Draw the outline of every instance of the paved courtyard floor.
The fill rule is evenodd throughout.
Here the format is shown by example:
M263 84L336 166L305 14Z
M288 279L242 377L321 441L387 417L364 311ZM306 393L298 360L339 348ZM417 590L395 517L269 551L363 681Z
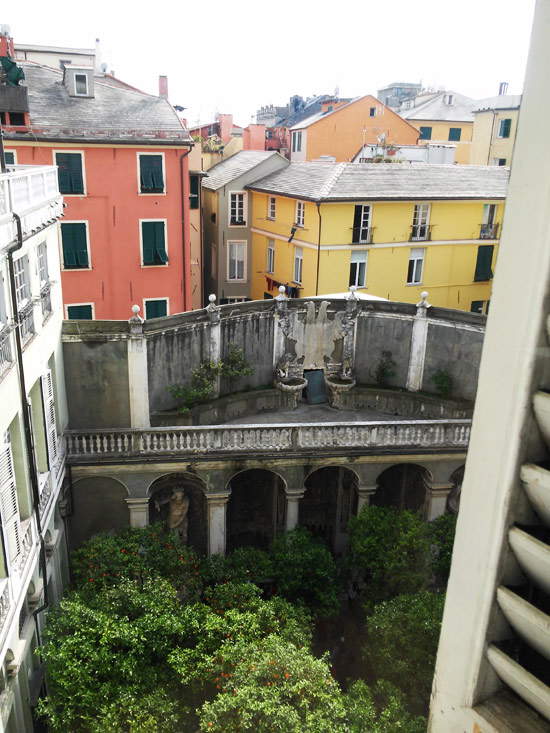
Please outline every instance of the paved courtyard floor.
M300 423L318 423L381 421L401 421L409 419L401 416L365 410L339 410L331 407L326 404L310 405L306 403L300 403L296 410L276 411L264 411L227 421L225 424L277 424Z

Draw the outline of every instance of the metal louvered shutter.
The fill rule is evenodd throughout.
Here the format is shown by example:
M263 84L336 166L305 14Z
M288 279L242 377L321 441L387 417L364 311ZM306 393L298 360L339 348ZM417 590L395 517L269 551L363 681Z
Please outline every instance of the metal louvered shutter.
M50 470L56 465L58 456L57 435L55 412L55 404L52 375L51 370L48 370L41 378L42 395L44 414L44 422L47 442L48 462Z
M9 562L13 563L20 553L19 513L12 454L10 445L3 442L0 446L0 504L2 519L9 558Z

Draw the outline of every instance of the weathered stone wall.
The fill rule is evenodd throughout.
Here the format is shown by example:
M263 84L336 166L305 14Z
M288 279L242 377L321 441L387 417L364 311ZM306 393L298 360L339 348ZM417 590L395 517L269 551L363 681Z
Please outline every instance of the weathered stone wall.
M363 311L357 318L357 332L355 354L355 371L357 382L364 384L376 384L375 374L382 359L386 359L384 353L388 353L395 364L392 368L394 375L388 379L388 385L395 387L405 387L406 385L411 342L414 306L410 306L410 314L401 312L397 313Z

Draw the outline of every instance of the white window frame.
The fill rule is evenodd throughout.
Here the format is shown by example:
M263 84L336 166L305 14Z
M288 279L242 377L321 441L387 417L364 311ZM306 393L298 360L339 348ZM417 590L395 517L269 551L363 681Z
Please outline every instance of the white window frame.
M412 224L413 227L425 226L426 236L422 237L415 236L411 236L411 241L428 241L430 223L431 209L431 203L419 202L414 204ZM423 216L424 212L426 216Z
M47 242L43 241L38 244L36 248L36 252L37 272L40 284L40 288L44 287L45 285L49 283L49 276L48 255ZM41 277L45 273L45 278ZM44 267L41 266L43 262Z
M159 296L161 297L147 298L143 298L142 302L142 306L143 310L142 312L144 320L146 318L146 303L150 301L154 301L165 300L166 302L166 316L170 315L170 301L169 297Z
M267 205L267 219L274 221L276 218L276 196L268 196Z
M298 284L302 284L303 270L303 247L295 245L294 250L293 275L293 281Z
M16 291L16 307L19 312L22 309L32 301L32 294L30 272L30 264L28 254L26 254L14 260L15 287ZM19 297L20 292L25 286L28 292L28 296L20 300ZM23 267L20 267L21 263ZM21 278L21 274L24 276Z
M407 268L407 285L418 285L423 283L424 267L426 253L426 248L411 248ZM414 262L412 274L412 278L409 279L410 262Z
M87 181L85 159L85 151L71 148L66 148L64 149L56 149L52 150L52 157L53 163L57 168L56 154L63 154L67 153L74 154L79 154L81 157L81 165L83 184L83 194L60 194L65 198L81 198L88 195L87 186Z
M91 253L90 239L89 224L89 220L64 220L63 222L59 222L59 241L60 253L60 269L65 272L78 272L92 270ZM62 241L62 224L76 224L81 223L85 224L87 253L88 259L88 267L76 268L65 268Z
M247 191L241 190L234 190L229 192L228 219L228 227L233 228L239 228L241 229L247 227L248 223L248 198ZM242 195L243 197L243 212L244 224L232 224L231 219L232 197ZM238 206L237 211L238 213Z
M226 270L226 278L227 282L247 282L247 254L248 244L246 240L228 240L227 243ZM243 278L234 277L230 277L231 249L232 245L241 245L243 253Z
M69 320L68 311L68 307L79 306L91 306L92 312L92 319L90 320L95 320L95 304L92 302L79 302L77 303L71 303L65 304L64 311L65 309L65 320Z
M295 225L301 228L304 228L305 220L305 202L301 201L296 201L295 214Z
M138 219L139 233L139 250L140 266L147 270L157 268L167 268L170 264L169 248L167 218L147 218L147 219ZM143 247L142 224L144 222L164 222L165 244L165 250L167 258L167 262L165 264L155 265L145 265L143 261Z
M15 149L6 148L5 151L5 153L9 153L13 154L14 158L14 162L13 165L16 165L18 164L17 154L17 150ZM6 164L8 165L12 165L13 164Z
M500 118L499 118L498 122L497 139L510 139L512 138L512 118L504 117ZM501 134L502 128L503 123L510 118L510 133L507 138L506 138Z
M371 219L372 209L370 204L363 204L361 213L361 224L359 228L360 232L359 237L359 243L363 243L368 244L370 239L371 229ZM366 232L366 236L363 236L363 232ZM366 220L366 226L364 225Z
M80 96L85 97L89 96L89 82L87 73L75 71L73 76L74 92L75 96ZM86 84L86 92L84 93L78 92L77 85L77 77L84 77Z
M292 132L291 148L291 152L302 152L302 130L297 130Z
M275 257L275 239L267 239L266 258L266 271L269 275L274 273Z
M355 250L351 252L350 262L349 286L353 285L358 288L366 288L368 259L368 250ZM351 282L352 269L355 264L355 274L354 281ZM361 265L364 265L362 278L360 277L361 271Z
M145 151L136 151L136 161L137 191L138 195L147 197L156 196L167 196L167 184L165 162L165 153L161 151L157 152ZM152 155L157 156L161 155L162 161L163 191L160 193L153 193L141 192L140 163L140 156L150 156Z

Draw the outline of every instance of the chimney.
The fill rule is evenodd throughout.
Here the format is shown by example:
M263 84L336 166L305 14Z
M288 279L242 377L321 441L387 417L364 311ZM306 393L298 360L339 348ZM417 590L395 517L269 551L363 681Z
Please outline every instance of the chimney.
M102 70L101 56L100 39L96 37L95 42L94 65L95 72L99 74Z
M508 82L501 82L499 85L499 90L498 95L500 96L505 95L507 94L508 86Z
M0 27L0 56L8 56L13 59L15 58L14 44L9 25L2 24Z
M165 75L159 75L159 97L164 99L168 99L168 77Z

